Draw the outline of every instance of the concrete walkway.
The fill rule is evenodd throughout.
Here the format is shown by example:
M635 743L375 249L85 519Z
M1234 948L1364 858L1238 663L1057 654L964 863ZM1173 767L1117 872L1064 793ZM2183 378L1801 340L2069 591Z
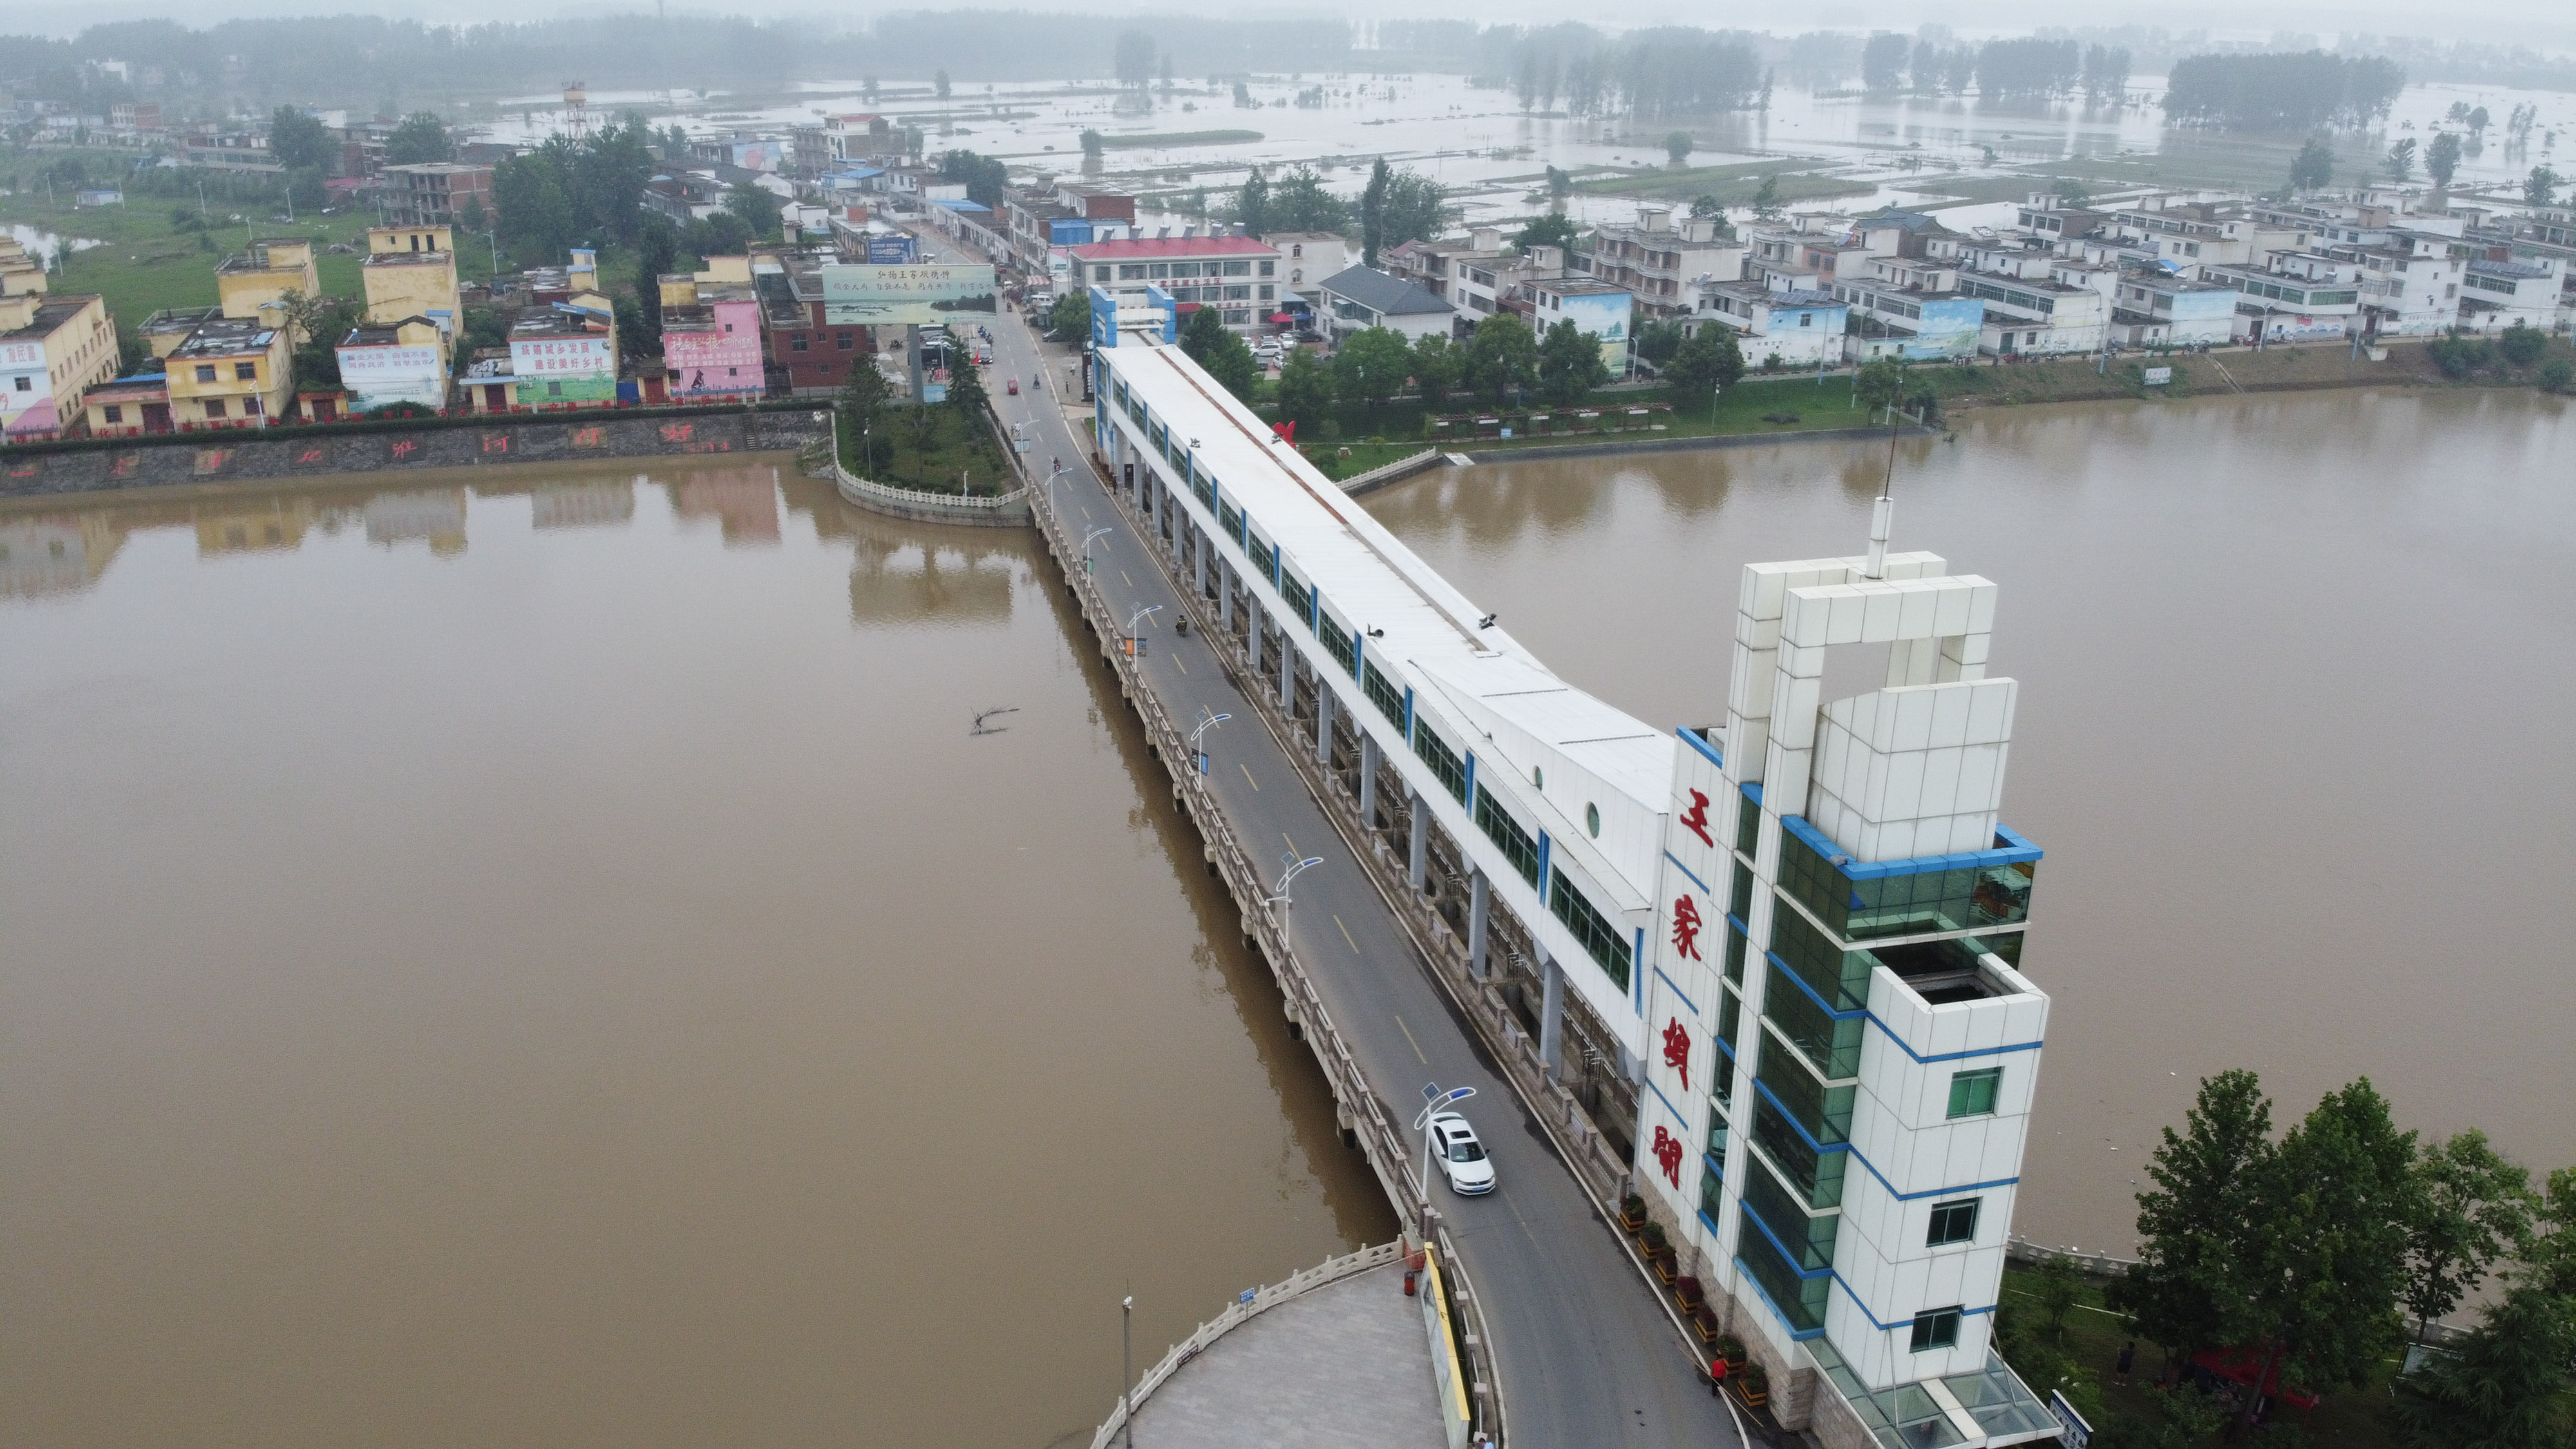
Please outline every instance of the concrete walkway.
M1137 1408L1134 1437L1138 1449L1246 1449L1250 1446L1292 1446L1296 1449L1444 1449L1421 1299L1404 1294L1400 1262L1317 1289L1245 1322L1181 1368Z

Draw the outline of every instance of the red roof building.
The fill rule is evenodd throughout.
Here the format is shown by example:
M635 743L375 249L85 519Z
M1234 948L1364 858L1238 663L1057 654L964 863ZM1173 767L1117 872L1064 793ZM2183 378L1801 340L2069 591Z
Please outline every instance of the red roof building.
M1183 236L1098 241L1068 248L1082 283L1141 303L1146 287L1162 289L1180 304L1216 307L1228 328L1255 330L1278 303L1280 254L1277 248L1245 236Z

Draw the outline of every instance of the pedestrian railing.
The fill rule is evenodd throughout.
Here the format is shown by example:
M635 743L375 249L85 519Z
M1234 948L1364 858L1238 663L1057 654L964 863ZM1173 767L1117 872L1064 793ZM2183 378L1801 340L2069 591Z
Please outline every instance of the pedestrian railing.
M1356 496L1441 463L1445 456L1438 448L1427 448L1419 452L1344 479L1337 485L1345 494Z
M1095 1435L1092 1449L1108 1449L1135 1409L1140 1408L1154 1391L1228 1332L1252 1318L1338 1281L1400 1261L1408 1255L1402 1240L1327 1259L1315 1267L1298 1272L1281 1283L1248 1291L1170 1350L1140 1378Z
M1080 546L1071 539L1047 488L1028 488L1032 514L1126 698L1144 723L1151 753L1164 762L1173 779L1173 797L1202 835L1206 858L1226 884L1240 912L1245 935L1272 969L1290 1021L1302 1032L1326 1075L1342 1129L1356 1139L1390 1203L1404 1219L1417 1219L1429 1202L1427 1186L1378 1092L1372 1087L1294 951L1270 903L1270 882L1222 810L1205 778L1192 765L1194 751L1158 696L1145 682L1138 658L1118 645L1120 622L1092 577L1079 566ZM1444 1228L1435 1235L1455 1275L1466 1320L1476 1417L1493 1446L1503 1443L1503 1406L1480 1301Z

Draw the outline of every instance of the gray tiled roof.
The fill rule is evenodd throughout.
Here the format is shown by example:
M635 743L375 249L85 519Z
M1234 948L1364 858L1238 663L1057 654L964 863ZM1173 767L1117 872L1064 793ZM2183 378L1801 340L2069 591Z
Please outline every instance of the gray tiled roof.
M1323 289L1349 299L1382 315L1399 315L1453 313L1455 308L1418 285L1363 266L1353 266L1322 281Z

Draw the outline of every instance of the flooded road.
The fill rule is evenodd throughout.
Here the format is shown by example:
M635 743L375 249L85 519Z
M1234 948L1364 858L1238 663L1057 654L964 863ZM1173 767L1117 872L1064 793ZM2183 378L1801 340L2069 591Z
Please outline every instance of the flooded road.
M2200 1076L2234 1066L2258 1068L2288 1121L2350 1077L2367 1073L2394 1101L2403 1125L2445 1135L2475 1125L2539 1170L2576 1163L2576 1057L2564 1045L2576 992L2543 902L2576 875L2576 771L2564 739L2576 692L2576 493L2569 486L2576 422L2565 402L2524 393L2349 393L1964 413L1954 442L1909 442L1898 457L1895 548L1931 550L2002 585L1992 668L2022 680L2004 819L2047 847L2025 968L2054 995L2050 1044L2016 1227L2041 1242L2128 1251L2139 1166L2160 1125L2179 1122ZM1370 497L1371 511L1565 676L1661 726L1723 721L1736 583L1745 562L1862 551L1885 445L1808 445L1440 470ZM1874 688L1875 679L1828 669L1828 698Z
M1238 1290L1394 1231L1359 1155L1338 1145L1328 1096L1135 735L1029 534L917 527L846 509L828 489L762 466L670 466L426 475L154 501L89 498L0 511L0 1218L0 1391L10 1444L535 1445L1051 1444L1086 1439L1117 1392L1120 1295L1134 1292L1139 1368Z

